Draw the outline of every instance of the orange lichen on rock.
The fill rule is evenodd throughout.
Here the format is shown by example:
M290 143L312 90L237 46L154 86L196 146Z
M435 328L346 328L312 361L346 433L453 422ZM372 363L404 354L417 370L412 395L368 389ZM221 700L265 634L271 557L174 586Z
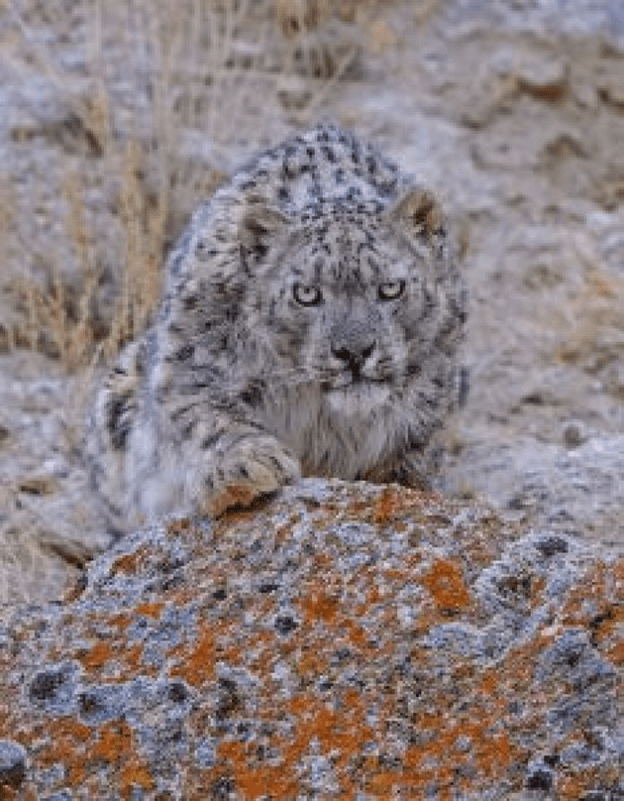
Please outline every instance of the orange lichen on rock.
M155 782L150 772L146 766L135 763L131 763L126 765L121 773L120 780L120 784L121 798L125 801L132 801L136 796L136 790L139 788L145 792L153 791L155 787Z
M219 760L220 764L219 773L223 775L225 769L226 775L235 777L236 786L243 798L255 799L268 796L277 799L285 799L293 796L297 790L297 781L294 772L289 772L285 765L267 766L257 762L253 755L253 746L235 741L221 743L219 751Z
M90 728L70 718L62 718L50 721L47 728L48 741L41 750L38 757L42 765L52 768L57 765L63 765L65 777L64 781L68 786L75 787L82 785L88 775L85 760L87 750L92 734Z
M86 670L93 670L101 668L104 665L113 657L113 650L110 641L100 641L95 644L92 649L86 652L77 654L77 657L82 663Z
M309 623L320 620L331 626L335 621L338 609L338 598L329 595L318 589L313 588L306 595L301 603L305 620Z
M396 492L394 492L392 487L389 486L384 488L374 508L373 517L375 523L382 525L388 522L395 511L396 503Z
M106 723L99 729L91 750L91 756L96 759L100 759L108 763L114 764L118 764L126 760L127 755L132 753L133 741L132 732L128 725L123 721Z
M430 593L438 609L448 612L457 612L471 605L471 597L465 582L461 568L456 562L439 558L434 563L431 568L420 580Z
M114 575L121 573L131 575L136 573L143 557L142 552L137 552L130 554L125 554L119 557L115 560L111 569L111 573Z
M159 602L146 603L148 602L139 604L134 607L133 613L138 616L141 615L147 616L158 619L165 603Z
M170 675L183 679L192 685L199 686L214 677L214 671L216 655L216 648L214 634L205 623L195 645L190 648L178 648L171 651L170 656L177 657L178 662L170 671Z
M433 496L361 484L303 482L254 511L233 515L211 531L192 524L132 536L123 552L94 561L84 593L60 606L19 614L0 634L0 676L0 753L24 756L19 801L67 791L84 798L186 798L287 799L306 796L322 799L391 798L506 798L536 788L570 801L591 793L618 793L621 785L618 728L623 707L622 564L574 540L521 531L476 508L460 508Z

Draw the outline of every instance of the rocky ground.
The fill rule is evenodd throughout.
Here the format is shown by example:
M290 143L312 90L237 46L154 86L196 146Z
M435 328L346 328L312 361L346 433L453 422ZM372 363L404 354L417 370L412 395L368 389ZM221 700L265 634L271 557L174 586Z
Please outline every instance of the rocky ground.
M380 143L401 165L442 194L466 250L465 269L471 295L470 329L464 358L472 376L469 401L448 431L448 457L440 488L452 496L480 498L543 532L567 532L602 543L624 544L624 61L624 10L609 0L568 4L555 0L531 3L436 0L428 3L391 2L368 6L366 20L341 19L327 31L327 44L305 52L315 64L276 69L269 59L283 57L267 45L266 87L229 92L227 85L207 113L204 127L184 126L183 112L168 129L167 159L186 180L172 186L162 240L165 246L180 228L192 206L242 158L300 125L330 118ZM47 11L17 3L0 7L0 251L3 261L0 333L0 601L51 597L103 536L91 515L80 460L81 427L91 376L84 366L68 371L73 351L55 332L53 313L43 319L21 281L33 278L53 296L79 297L93 251L98 256L93 321L105 328L120 280L118 248L133 203L123 196L121 154L113 170L110 144L133 130L141 142L153 135L141 114L137 82L152 66L150 48L134 49L131 63L118 57L125 43L105 26L98 46L116 123L105 135L96 123L100 86L89 69L86 3L50 4ZM150 162L131 173L143 190L143 225L159 196L158 172ZM242 82L251 56L243 38L219 69L234 69ZM72 205L71 179L76 174L83 180L79 206ZM199 104L201 84L190 93Z
M256 510L234 514L212 526L184 521L131 534L94 562L87 578L60 603L19 609L0 630L0 795L8 801L36 799L194 799L201 801L272 799L492 801L619 801L623 796L624 715L623 642L624 559L566 535L530 533L480 507L400 488L307 479Z

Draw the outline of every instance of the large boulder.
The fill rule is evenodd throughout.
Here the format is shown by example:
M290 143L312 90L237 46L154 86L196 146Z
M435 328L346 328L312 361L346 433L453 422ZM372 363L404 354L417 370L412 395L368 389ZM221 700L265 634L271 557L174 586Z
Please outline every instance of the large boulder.
M486 510L399 488L307 480L252 510L229 515L216 523L179 521L128 536L94 562L86 579L62 603L19 609L0 628L0 799L311 799L617 799L623 795L624 688L624 558L549 531L523 531Z

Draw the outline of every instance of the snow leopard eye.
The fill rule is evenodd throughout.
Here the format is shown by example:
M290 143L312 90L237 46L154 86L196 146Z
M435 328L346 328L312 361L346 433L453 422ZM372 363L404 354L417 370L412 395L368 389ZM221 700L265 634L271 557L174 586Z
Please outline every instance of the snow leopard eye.
M394 300L401 296L405 287L405 281L400 280L380 284L378 290L379 300Z
M296 283L293 287L293 294L294 298L300 305L307 306L312 306L319 305L322 299L322 294L320 289L316 287Z

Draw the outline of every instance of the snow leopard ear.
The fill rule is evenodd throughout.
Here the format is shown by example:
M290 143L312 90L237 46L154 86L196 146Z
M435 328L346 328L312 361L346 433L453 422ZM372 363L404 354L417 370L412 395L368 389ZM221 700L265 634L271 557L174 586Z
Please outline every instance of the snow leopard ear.
M261 260L267 252L271 240L281 232L289 223L288 217L278 209L268 204L263 198L253 196L247 199L240 227L240 238L245 254L257 260Z
M434 240L442 238L446 235L446 221L440 205L432 193L422 187L412 185L406 187L389 210L389 216L409 238L414 238L426 244L432 244Z

